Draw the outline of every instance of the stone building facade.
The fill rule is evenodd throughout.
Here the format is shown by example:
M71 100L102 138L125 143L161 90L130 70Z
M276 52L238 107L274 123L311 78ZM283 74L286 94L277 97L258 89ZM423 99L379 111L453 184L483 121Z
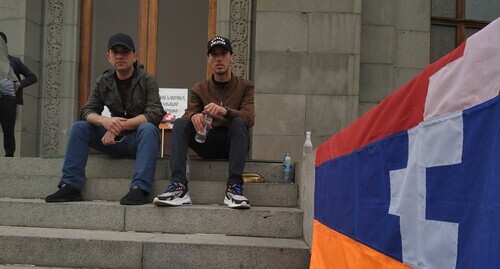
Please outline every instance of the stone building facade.
M238 57L233 68L237 74L250 78L255 82L256 123L254 127L250 158L260 160L281 160L285 151L290 152L296 161L301 155L306 131L312 131L313 143L316 147L367 111L390 93L408 81L429 63L431 0L406 1L397 0L217 0L216 33L230 37ZM25 90L25 105L19 109L16 127L17 146L16 156L64 156L71 124L77 118L81 17L82 0L3 0L0 6L0 29L9 35L9 53L21 58L39 78L39 82Z

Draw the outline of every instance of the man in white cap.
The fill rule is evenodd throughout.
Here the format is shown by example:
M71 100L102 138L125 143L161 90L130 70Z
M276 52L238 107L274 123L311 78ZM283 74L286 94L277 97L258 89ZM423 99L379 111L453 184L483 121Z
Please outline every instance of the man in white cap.
M249 148L249 129L253 126L255 117L254 106L254 86L253 82L234 75L231 70L231 65L234 60L233 50L229 39L217 35L207 43L207 60L213 71L212 77L195 84L192 89L189 103L184 115L175 121L171 138L171 150L170 167L172 172L170 180L171 184L164 193L156 197L152 203L161 206L174 206L192 203L188 193L188 180L186 176L186 161L188 147L192 148L201 158L218 159L229 159L228 175L226 183L227 187L224 198L224 204L231 208L245 209L250 207L250 202L243 194L243 180L242 176ZM204 130L206 125L210 129L204 142L200 143L195 140L196 133ZM205 120L207 115L212 117L211 121Z

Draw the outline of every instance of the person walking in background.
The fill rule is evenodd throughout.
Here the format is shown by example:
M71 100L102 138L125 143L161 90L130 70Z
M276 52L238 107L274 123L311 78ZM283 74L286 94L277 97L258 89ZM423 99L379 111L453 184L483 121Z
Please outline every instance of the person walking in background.
M211 77L195 84L191 90L191 95L185 114L174 122L171 138L171 148L170 167L172 172L170 180L171 184L164 193L159 195L154 199L153 203L160 206L174 206L192 204L188 191L188 180L186 176L186 163L188 147L192 148L200 157L208 159L229 159L229 166L224 203L231 208L250 208L250 202L243 194L243 180L242 176L249 147L249 129L253 126L255 117L254 106L254 86L253 82L234 75L231 70L231 65L234 60L233 52L230 41L226 37L216 36L207 43L207 52L208 62L214 72ZM195 135L203 131L208 125L209 131L205 141L201 143L195 140ZM212 117L211 121L207 120L207 116Z
M110 37L108 44L107 58L112 67L99 77L91 93L87 102L81 110L81 120L74 123L71 131L64 162L58 191L46 197L45 202L59 202L82 201L81 192L85 178L85 167L87 162L89 146L114 158L130 156L136 159L135 171L129 186L130 191L120 200L120 204L131 205L139 205L147 203L146 197L151 192L156 166L160 137L158 126L165 112L159 98L159 89L155 78L144 70L144 66L138 63L134 44L129 35L118 33ZM108 107L112 118L101 116L104 106Z
M4 142L5 157L13 157L15 150L15 135L14 130L16 114L16 107L15 94L19 88L20 84L11 67L8 58L8 49L4 39L0 37L0 123L2 127Z
M19 106L24 104L23 99L23 89L36 83L38 80L37 76L17 57L15 57L9 54L8 57L10 65L20 83L20 87L16 92L16 102ZM7 45L7 36L2 32L0 32L0 36L5 42Z

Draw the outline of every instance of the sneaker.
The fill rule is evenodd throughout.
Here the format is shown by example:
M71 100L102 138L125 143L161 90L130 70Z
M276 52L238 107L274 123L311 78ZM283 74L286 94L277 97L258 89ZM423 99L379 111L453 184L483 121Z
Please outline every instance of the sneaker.
M248 199L244 196L243 197L242 189L241 185L237 184L233 184L229 186L228 185L226 192L224 202L228 207L233 208L242 209L246 209L250 208L250 204Z
M182 182L174 181L166 190L163 194L158 195L153 202L155 205L162 206L174 206L187 205L191 205L191 199L188 193L188 188Z
M65 184L63 184L59 189L59 190L52 194L47 196L45 199L46 202L68 202L79 201L83 201L80 191L69 185Z
M120 203L120 204L125 205L142 205L147 203L146 197L148 194L137 186L133 186L130 190L125 196L121 198Z

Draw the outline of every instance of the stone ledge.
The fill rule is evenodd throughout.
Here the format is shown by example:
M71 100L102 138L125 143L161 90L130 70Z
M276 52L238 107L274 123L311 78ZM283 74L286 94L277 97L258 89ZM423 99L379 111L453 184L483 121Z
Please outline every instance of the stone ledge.
M170 268L308 268L310 257L309 248L302 239L283 239L229 236L214 234L160 234L129 232L99 231L0 226L0 262L13 264L17 263L34 264L42 266L112 268L165 268L166 264Z

